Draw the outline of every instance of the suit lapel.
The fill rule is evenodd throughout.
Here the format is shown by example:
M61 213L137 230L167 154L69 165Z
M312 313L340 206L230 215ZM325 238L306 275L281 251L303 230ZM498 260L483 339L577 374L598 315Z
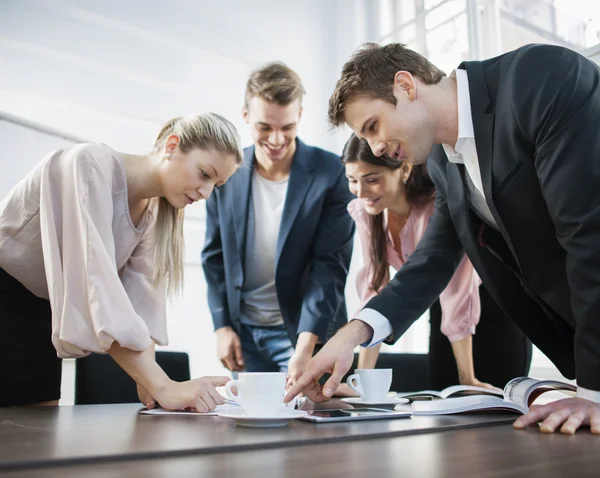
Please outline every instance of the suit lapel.
M297 148L292 163L287 192L280 227L277 244L276 259L276 270L284 246L301 207L314 178L312 174L312 149L306 145L299 139L297 139Z
M446 198L449 211L454 221L458 219L461 221L469 216L469 202L466 193L466 184L464 178L465 170L463 165L446 161L446 170L448 190L447 198ZM441 146L438 146L439 150L436 154L445 155ZM456 229L460 229L466 224L462 223Z
M465 177L465 165L453 163L448 161L442 146L437 144L432 151L430 158L439 163L443 161L446 165L447 189L447 194L446 201L450 215L455 225L456 230L464 244L465 239L475 247L476 235L473 222L470 219L470 207L468 198L466 193L467 189Z
M254 154L254 146L245 149L244 152L243 164L236 174L236 181L232 186L231 203L228 210L233 211L234 222L237 247L240 259L244 261L245 243L248 221L253 168Z
M486 202L496 222L505 241L516 260L517 257L513 245L505 226L493 201L493 142L495 114L486 112L491 103L482 64L478 62L465 62L458 68L466 68L468 75L472 115L476 148Z

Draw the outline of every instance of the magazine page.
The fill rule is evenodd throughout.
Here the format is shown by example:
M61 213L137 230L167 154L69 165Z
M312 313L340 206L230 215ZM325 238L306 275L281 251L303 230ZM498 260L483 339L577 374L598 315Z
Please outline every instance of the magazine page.
M528 409L535 400L542 394L552 390L576 392L576 386L570 383L551 380L543 380L527 377L520 377L514 379L507 383L504 390L504 399L518 404L522 407Z
M397 393L396 398L405 398L409 399L418 398L442 398L441 392L432 390L421 390L423 391L407 392Z
M525 413L527 410L514 403L508 401L496 396L486 395L472 395L470 396L459 397L423 402L412 402L412 407L413 415L437 415L452 414L476 411L512 411L518 413Z
M395 397L400 398L416 399L421 398L432 398L445 399L456 396L473 395L482 394L503 397L503 390L495 388L493 389L483 387L467 385L453 385L446 388L441 391L427 390L411 392L398 393Z
M492 389L483 387L468 385L453 385L442 390L441 394L441 398L448 398L453 396L482 394L503 397L503 390L496 388Z

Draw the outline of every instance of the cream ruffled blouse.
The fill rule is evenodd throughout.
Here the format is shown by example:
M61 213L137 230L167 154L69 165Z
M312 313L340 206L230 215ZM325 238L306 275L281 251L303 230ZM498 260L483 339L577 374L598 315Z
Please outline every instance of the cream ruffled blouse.
M157 291L152 285L154 209L148 207L137 227L133 223L129 212L126 175L122 159L118 153L105 145L81 144L50 154L16 185L0 205L0 266L35 295L50 300L52 312L52 341L60 357L81 357L93 352L105 353L115 340L123 347L141 351L151 345L151 339L162 345L167 343L164 283Z

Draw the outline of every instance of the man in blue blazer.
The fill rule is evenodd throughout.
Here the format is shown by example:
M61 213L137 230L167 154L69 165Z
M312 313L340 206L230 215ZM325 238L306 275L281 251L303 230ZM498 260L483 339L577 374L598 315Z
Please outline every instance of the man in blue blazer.
M218 355L224 366L232 371L287 371L291 384L302 373L318 341L324 343L336 330L347 322L344 290L352 251L354 224L346 209L351 197L343 168L338 156L318 148L307 145L297 138L297 126L301 116L304 89L298 75L282 63L274 62L254 71L247 84L243 115L250 128L255 145L244 149L244 165L224 186L215 191L207 202L207 228L202 260L208 288L208 298L217 337Z
M540 431L573 434L582 424L600 435L600 70L591 61L566 48L547 45L528 45L490 60L464 62L448 77L423 57L399 44L365 46L346 64L330 102L329 119L333 124L345 123L368 141L375 155L386 154L418 165L426 161L436 188L436 208L423 239L394 280L321 350L289 396L306 387L310 398L321 399L330 395L349 366L355 344L396 341L444 289L465 251L496 303L568 378L577 378L577 396L536 407L514 422L518 429L541 420ZM335 370L322 392L312 385L325 370Z

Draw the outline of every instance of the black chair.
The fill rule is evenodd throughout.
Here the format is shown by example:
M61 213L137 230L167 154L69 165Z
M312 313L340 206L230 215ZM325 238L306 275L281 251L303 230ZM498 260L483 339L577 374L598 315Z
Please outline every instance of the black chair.
M76 360L75 379L75 404L102 404L125 403L135 403L139 402L135 383L119 366L109 355L101 354L93 354ZM156 361L171 379L180 382L190 380L189 354L181 352L156 351Z
M428 354L406 353L380 353L376 364L376 368L391 368L393 371L393 376L391 390L398 392L406 392L422 390L426 390L431 388L428 370Z
M391 368L393 371L391 390L397 392L409 392L421 390L426 390L431 388L428 370L428 354L398 353L380 353L375 368ZM353 373L357 367L358 359L358 354L355 354L353 365L348 373L343 380L345 382L348 376Z

